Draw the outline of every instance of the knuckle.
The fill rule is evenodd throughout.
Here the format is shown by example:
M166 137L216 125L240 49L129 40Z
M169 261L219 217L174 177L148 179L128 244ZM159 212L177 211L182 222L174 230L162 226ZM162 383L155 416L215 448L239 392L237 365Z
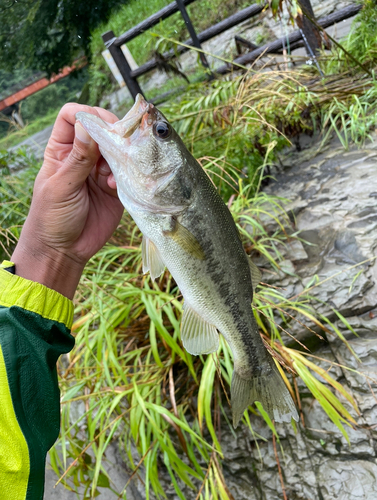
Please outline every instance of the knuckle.
M63 105L60 112L63 113L67 111L69 111L79 106L78 104L73 102L70 102Z
M88 152L84 151L80 148L74 147L71 152L70 156L69 157L70 162L72 165L77 164L81 165L82 164L88 163L91 159L90 154L89 156Z
M77 104L73 103L65 103L60 110L57 118L59 119L63 119L63 120L67 117L69 117L74 116L75 110L75 109L77 106Z

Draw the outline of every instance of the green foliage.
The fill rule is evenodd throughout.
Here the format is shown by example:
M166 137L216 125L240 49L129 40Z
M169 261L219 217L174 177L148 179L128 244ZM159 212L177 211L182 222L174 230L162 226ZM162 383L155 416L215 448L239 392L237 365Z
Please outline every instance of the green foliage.
M367 139L372 140L370 131L377 129L377 107L376 103L377 95L377 82L374 82L374 86L370 88L366 94L360 97L353 95L347 104L340 102L335 98L333 103L323 115L324 121L324 125L327 129L327 133L324 137L323 142L325 142L331 133L335 132L344 149L348 149L350 142L356 144L363 145Z
M59 108L68 102L77 101L77 100L88 77L88 73L86 68L75 72L69 76L51 85L27 98L23 101L21 110L24 121L29 122L37 118L43 117L50 112Z
M349 33L340 43L358 62L366 67L372 68L376 66L377 62L377 8L376 0L363 0L363 8L356 17L353 22ZM343 68L355 67L355 62L351 59L339 48L335 46L332 50L330 57L325 57L321 67L326 74L336 74L345 70Z
M68 77L63 79L23 100L21 109L22 117L26 123L45 116L47 114L60 108L67 102L76 102L88 77L87 69L85 68L74 73Z
M28 154L21 150L17 152L8 152L0 149L0 256L0 260L9 259L10 256L20 235L20 231L25 220L30 206L33 187L35 177L39 169L38 163ZM19 169L24 169L17 174L10 175L10 165Z
M305 131L312 134L314 127L313 116L307 111L313 104L315 97L306 91L306 81L300 84L301 77L308 78L304 72L270 72L266 73L256 73L223 81L218 80L204 84L191 85L180 101L167 104L169 118L183 137L195 156L203 158L203 166L211 165L210 172L215 177L221 178L219 186L223 195L228 198L237 184L237 176L252 179L257 175L257 170L276 161L276 153L284 147L291 144L289 138ZM236 179L232 178L232 172L236 173Z
M298 14L302 12L300 2L299 0L288 0L290 1L282 0L269 0L268 3L273 15L276 17L281 17L284 13L284 8L288 11L290 21L293 23L296 18Z
M15 69L11 72L0 69L0 100L1 100L15 92L21 89L26 85L33 82L36 75L36 73L30 69L19 68ZM4 116L0 111L0 137L7 133L9 129L9 123Z
M165 112L195 156L200 158L204 167L209 167L210 174L219 186L223 197L228 198L237 184L237 176L252 180L262 170L279 161L278 153L285 147L297 142L299 135L303 133L310 135L318 131L323 131L323 143L335 132L346 149L350 142L360 144L371 138L370 132L376 128L377 102L377 85L374 72L372 78L351 69L336 77L330 76L322 78L313 74L313 68L303 67L293 71L252 72L227 80L217 80L206 83L190 84L181 99L165 104Z
M0 68L0 100L8 96L8 95L21 89L26 85L33 82L38 74L29 68L16 68L11 71L6 71Z
M46 115L41 118L37 118L23 128L13 132L10 130L8 134L3 137L0 141L0 149L4 149L14 147L25 139L34 134L46 128L54 123L60 108L54 110L50 112Z
M70 98L74 97L65 85L52 85L24 100L22 104L22 117L26 122L45 115L61 106L71 99Z
M84 53L90 57L89 45L91 37L91 32L94 28L108 19L111 13L115 14L114 9L122 3L118 0L89 0L79 2L71 0L63 0L59 2L55 0L26 0L22 2L10 2L6 0L0 0L1 25L0 30L0 44L2 48L2 56L0 64L5 70L12 71L14 67L26 67L44 71L49 74L58 72L63 66L72 64L75 58Z

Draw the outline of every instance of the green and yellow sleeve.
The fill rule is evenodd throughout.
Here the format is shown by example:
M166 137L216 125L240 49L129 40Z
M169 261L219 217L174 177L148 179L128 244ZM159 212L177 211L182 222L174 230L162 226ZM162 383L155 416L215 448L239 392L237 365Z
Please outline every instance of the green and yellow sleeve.
M60 394L58 383L56 365L59 356L70 351L74 345L74 339L70 333L73 316L73 303L58 293L42 285L11 274L12 263L5 261L0 267L0 498L16 500L43 500L46 454L58 437L60 426Z

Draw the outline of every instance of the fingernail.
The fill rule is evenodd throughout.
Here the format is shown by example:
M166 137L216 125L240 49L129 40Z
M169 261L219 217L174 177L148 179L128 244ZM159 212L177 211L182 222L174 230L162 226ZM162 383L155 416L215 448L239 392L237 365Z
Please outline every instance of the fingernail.
M88 133L81 124L80 122L76 122L75 125L75 136L82 142L86 144L89 144L92 140L91 136Z

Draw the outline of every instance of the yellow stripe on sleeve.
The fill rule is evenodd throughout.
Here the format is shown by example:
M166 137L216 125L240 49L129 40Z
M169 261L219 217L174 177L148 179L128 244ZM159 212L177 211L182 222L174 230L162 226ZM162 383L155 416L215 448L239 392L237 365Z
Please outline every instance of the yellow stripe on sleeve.
M17 420L12 401L8 383L6 368L2 351L0 345L0 498L4 499L21 500L25 500L28 484L30 465L28 446Z
M71 328L73 319L73 303L67 298L55 291L39 283L31 281L21 277L13 275L0 267L0 305L6 307L17 306L29 311L37 313L44 318L63 323L69 329Z

